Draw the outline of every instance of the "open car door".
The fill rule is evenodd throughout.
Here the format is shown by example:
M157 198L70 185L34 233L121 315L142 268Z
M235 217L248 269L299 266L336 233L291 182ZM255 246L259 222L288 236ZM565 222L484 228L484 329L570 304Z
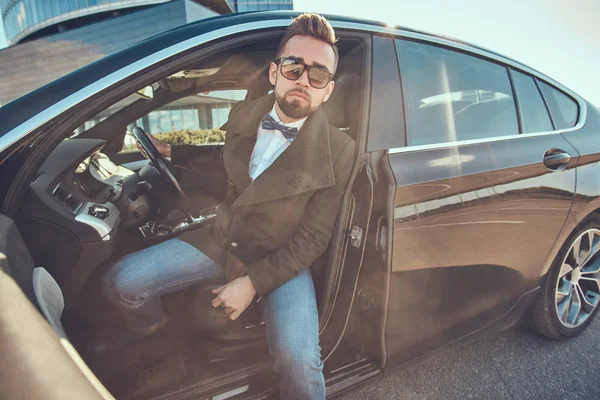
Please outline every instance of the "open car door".
M36 308L37 303L33 282L33 261L13 221L0 213L0 340L2 351L0 359L0 398L15 399L21 398L54 400L113 399L112 395L107 391L88 368L66 337L56 333Z

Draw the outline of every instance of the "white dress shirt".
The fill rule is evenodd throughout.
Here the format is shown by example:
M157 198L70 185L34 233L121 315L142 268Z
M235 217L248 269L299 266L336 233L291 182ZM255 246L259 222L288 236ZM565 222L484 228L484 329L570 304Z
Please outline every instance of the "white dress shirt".
M294 138L286 139L279 130L267 130L262 128L262 121L258 128L257 139L250 159L249 168L249 174L252 180L256 179L260 174L270 166L289 145L293 142ZM285 123L281 122L276 113L275 107L268 113L279 123L292 128L297 128L299 132L304 123L307 118L291 123Z

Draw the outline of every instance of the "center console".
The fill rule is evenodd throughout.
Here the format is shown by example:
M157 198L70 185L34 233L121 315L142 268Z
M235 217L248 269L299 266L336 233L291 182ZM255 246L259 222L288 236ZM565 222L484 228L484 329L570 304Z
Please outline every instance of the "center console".
M103 241L111 240L111 232L114 232L116 227L118 227L120 219L119 209L110 202L100 204L89 202L80 207L75 219L77 221L88 225L96 230Z
M138 228L145 239L151 239L159 237L166 238L179 236L181 233L192 230L198 230L214 223L216 215L216 207L205 210L199 217L194 217L187 212L186 215L158 221L149 221Z

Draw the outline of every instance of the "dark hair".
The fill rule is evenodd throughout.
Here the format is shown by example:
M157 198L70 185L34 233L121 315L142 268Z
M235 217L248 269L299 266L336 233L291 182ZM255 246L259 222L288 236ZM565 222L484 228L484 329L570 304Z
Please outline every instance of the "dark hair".
M336 72L338 61L338 50L336 44L337 40L335 36L335 33L332 27L325 17L315 13L303 13L294 19L291 24L287 27L279 45L276 58L280 58L284 48L287 43L292 37L297 35L302 36L308 36L322 41L330 45L334 51L335 57L334 69L332 73Z

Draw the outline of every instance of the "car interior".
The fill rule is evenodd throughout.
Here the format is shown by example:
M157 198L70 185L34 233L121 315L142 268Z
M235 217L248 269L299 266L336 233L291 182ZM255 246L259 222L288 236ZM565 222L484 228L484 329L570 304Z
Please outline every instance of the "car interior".
M248 45L230 48L202 59L152 84L151 94L140 91L120 100L64 139L46 160L31 183L17 225L36 265L44 268L36 276L37 286L62 292L65 311L51 319L53 327L72 342L92 370L116 398L164 398L195 387L217 391L234 380L246 391L250 381L268 386L275 382L265 340L264 324L257 307L251 305L237 321L229 321L221 310L210 306L215 283L196 285L187 290L163 296L163 308L169 322L160 332L138 342L115 354L96 356L87 351L88 342L101 330L123 328L124 323L117 309L104 299L100 285L102 274L111 263L125 255L212 223L215 208L227 193L227 179L222 162L208 166L207 170L197 171L166 165L179 183L186 198L182 204L175 189L139 151L127 147L127 141L131 144L133 127L152 112L173 104L184 104L184 99L200 97L206 102L206 96L217 91L246 91L245 99L257 99L272 90L267 73L270 62L275 58L276 40L264 40ZM362 90L365 84L365 44L360 39L342 36L339 42L340 56L333 95L324 107L330 122L356 139L358 131ZM218 137L208 143L196 143L208 153L218 151L222 144ZM325 276L314 276L318 300L327 284ZM317 262L328 263L331 256L329 249ZM341 233L343 223L338 221L333 235ZM212 121L220 119L218 112L213 112Z

